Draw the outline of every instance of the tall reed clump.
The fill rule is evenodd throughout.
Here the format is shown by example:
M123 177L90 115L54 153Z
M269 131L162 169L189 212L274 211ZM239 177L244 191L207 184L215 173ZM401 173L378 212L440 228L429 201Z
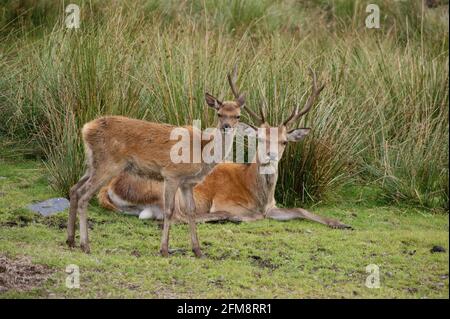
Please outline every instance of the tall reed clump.
M395 52L392 59L371 57L367 62L371 76L366 79L366 85L386 93L377 97L377 105L373 108L377 115L373 120L372 124L375 129L370 134L370 143L364 158L367 179L374 179L385 191L385 196L396 201L408 201L422 206L448 208L449 195L448 190L449 131L448 120L449 115L448 102L448 56L430 56L429 53L416 55L413 48L405 52ZM393 64L399 68L395 73Z
M335 196L340 188L348 183L369 184L381 189L385 198L435 208L448 207L448 15L441 9L428 9L418 0L406 5L402 2L376 1L382 11L381 30L364 28L366 2L345 0L299 1L173 1L145 0L125 2L80 1L82 12L81 29L68 31L63 24L62 7L50 8L47 3L30 1L29 12L17 9L11 0L0 5L6 13L0 21L0 65L2 69L0 76L0 134L11 138L34 141L44 155L52 187L65 195L84 170L84 156L80 130L84 123L100 115L117 114L180 125L191 124L193 119L201 119L204 127L213 125L213 113L204 106L204 91L223 97L231 97L225 75L237 62L239 67L239 85L247 94L247 107L256 109L262 100L270 122L276 124L286 117L297 103L304 104L311 88L307 68L312 67L326 84L317 104L298 125L312 128L312 133L302 142L288 147L281 163L277 199L281 204L292 205L307 201L319 201ZM243 121L252 122L244 113ZM44 12L48 19L41 19Z
M80 138L80 130L83 124L101 114L121 114L142 118L146 111L140 100L142 85L124 79L124 74L133 75L135 66L129 59L141 59L130 53L131 44L127 42L126 33L117 34L117 30L111 25L100 34L95 29L85 32L67 32L62 28L54 31L41 43L32 48L32 52L24 54L20 62L23 66L15 87L19 100L14 114L17 122L28 123L26 130L34 136L46 158L45 162L50 174L50 181L53 188L64 194L68 194L69 187L76 182L84 167L83 148ZM115 46L111 48L107 34L115 34ZM108 50L102 49L109 46Z

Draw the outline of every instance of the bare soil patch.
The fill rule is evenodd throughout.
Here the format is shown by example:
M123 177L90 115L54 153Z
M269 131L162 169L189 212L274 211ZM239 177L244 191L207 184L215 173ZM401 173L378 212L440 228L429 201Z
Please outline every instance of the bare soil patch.
M0 294L9 290L24 291L37 287L43 284L48 278L51 275L52 271L49 267L43 265L33 264L29 257L21 257L14 259L9 258L3 255L0 255Z

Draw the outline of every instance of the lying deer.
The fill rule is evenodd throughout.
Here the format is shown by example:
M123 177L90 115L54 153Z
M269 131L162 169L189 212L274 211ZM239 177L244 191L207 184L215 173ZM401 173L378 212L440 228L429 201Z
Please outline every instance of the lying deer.
M194 162L184 163L174 163L171 158L171 150L177 141L172 140L170 136L175 126L138 120L119 116L105 116L92 121L83 126L82 133L87 159L87 170L84 176L70 189L70 205L68 225L67 230L68 234L67 243L70 247L74 247L76 214L78 213L80 224L80 247L87 254L90 250L88 238L87 215L87 206L90 199L99 191L101 187L109 183L111 179L125 172L162 181L161 196L163 200L164 224L161 242L161 255L168 256L169 251L169 229L175 206L175 196L179 188L186 204L183 209L187 212L193 251L196 257L201 257L201 252L199 244L194 216L196 209L193 192L193 187L199 182L212 170L216 163L206 163L202 160L198 163ZM228 128L233 128L238 124L241 110L244 106L245 99L243 94L235 95L236 99L232 101L221 101L206 92L205 98L208 105L215 109L218 119L218 128L222 132ZM237 76L237 71L235 67L233 79L228 73L228 80L232 85L233 93L237 93L235 83ZM192 127L186 126L190 133L191 143L193 145L196 132ZM200 147L202 151L207 144L202 139ZM209 143L215 143L215 138Z
M222 163L217 165L203 181L195 186L193 195L197 209L195 219L199 222L209 222L227 220L236 222L243 221L252 221L268 218L279 220L289 220L297 218L311 220L335 228L351 228L335 219L319 216L301 208L277 208L274 196L278 175L278 163L282 156L288 142L298 142L310 132L310 128L302 128L290 130L287 128L309 111L323 88L318 86L315 74L311 70L313 81L312 93L303 109L299 111L297 106L287 120L277 127L272 127L266 122L264 113L261 108L261 118L247 108L246 109L257 122L265 133L258 137L259 141L258 147L265 143L265 150L269 150L269 144L271 137L271 128L275 128L278 133L278 154L267 152L268 161L262 163L257 155L254 162L250 164ZM159 181L146 179L127 173L123 173L100 190L98 197L102 206L108 209L139 215L142 219L155 219L160 220L164 218L163 203L163 183ZM174 219L181 222L186 222L190 217L185 215L183 198L177 193ZM268 166L274 167L273 174L260 174L261 168Z

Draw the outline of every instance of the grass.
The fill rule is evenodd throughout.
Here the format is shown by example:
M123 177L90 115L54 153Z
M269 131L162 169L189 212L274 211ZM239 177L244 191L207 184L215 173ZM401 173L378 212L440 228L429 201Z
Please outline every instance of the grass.
M321 205L311 208L317 213L337 218L354 227L353 231L332 230L321 225L303 221L278 222L269 220L239 224L199 224L199 234L206 259L196 260L189 250L188 231L186 225L177 225L172 228L171 247L184 248L188 253L180 252L166 259L159 256L158 251L161 231L156 223L110 212L100 208L94 203L89 207L89 217L92 254L86 255L78 249L70 250L65 246L67 211L44 219L26 210L25 206L30 202L47 199L57 195L48 184L48 174L43 165L34 160L0 160L0 252L12 259L28 255L34 263L50 266L53 273L44 284L27 291L10 291L0 294L0 298L114 298L182 298L366 298L449 298L448 227L448 214L434 214L409 206L387 206L378 201L379 197L373 189L365 187L352 187L345 190L346 201L332 205ZM65 269L71 263L80 267L80 289L68 289L65 285L66 276ZM365 286L366 268L371 263L380 267L380 289L370 289ZM435 245L443 246L448 252L434 254L429 251Z

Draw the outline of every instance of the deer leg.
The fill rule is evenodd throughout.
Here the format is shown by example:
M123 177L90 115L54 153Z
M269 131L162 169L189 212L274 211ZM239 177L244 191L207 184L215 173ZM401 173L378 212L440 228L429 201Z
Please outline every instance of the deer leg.
M215 211L210 213L198 215L195 216L195 220L198 222L212 223L216 223L229 222L238 224L242 222L256 221L264 219L264 215L251 212L247 214L233 214L227 211Z
M310 212L304 209L300 208L272 208L266 213L266 217L280 221L285 221L295 219L304 219L314 221L328 226L332 228L341 229L352 229L352 227L342 223L340 221L330 218L317 215Z
M192 249L194 253L197 258L201 258L202 255L198 238L196 226L195 216L196 208L195 201L193 195L193 187L192 183L187 185L182 185L181 190L185 203L186 208L188 215L188 219L191 239Z
M164 218L163 231L161 241L160 252L162 256L167 257L169 256L169 235L170 229L171 219L173 215L175 207L175 197L177 190L179 186L179 181L166 179L164 183Z
M220 212L216 212L212 213L197 215L195 217L196 222L207 223L219 223L229 221L239 223L239 221L235 221L231 218L233 217L230 213L221 211Z
M70 190L70 204L68 220L67 227L67 238L66 242L69 247L74 247L75 243L75 227L79 196L78 197L78 192L80 188L84 186L86 182L89 178L89 173L86 173Z
M89 240L88 235L88 228L87 207L90 200L100 189L103 186L110 180L113 174L109 175L98 175L94 173L85 183L78 191L79 200L78 201L78 212L80 224L80 246L82 250L86 253L90 252Z

